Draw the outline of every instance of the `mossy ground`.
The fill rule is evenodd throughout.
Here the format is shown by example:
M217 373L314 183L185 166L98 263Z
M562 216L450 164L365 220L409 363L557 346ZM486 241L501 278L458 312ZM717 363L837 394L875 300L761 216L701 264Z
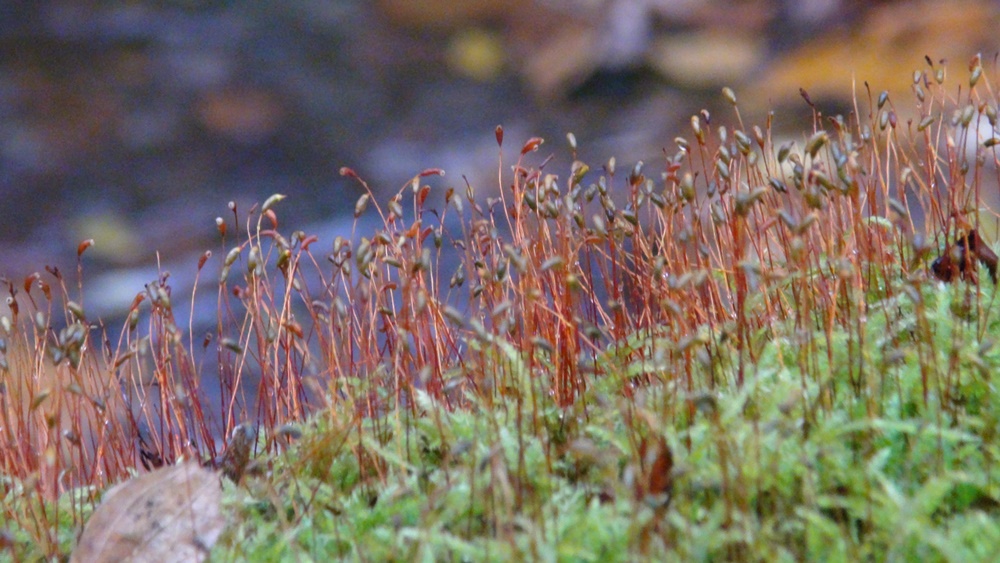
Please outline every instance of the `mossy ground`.
M975 288L929 283L917 293L870 305L862 343L847 344L857 333L805 334L786 324L763 347L741 388L721 385L714 391L687 396L672 373L664 373L622 395L627 365L608 365L576 404L562 409L527 379L489 406L471 395L468 409L452 410L417 390L414 409L395 410L360 434L333 411L310 420L301 441L267 460L263 475L248 477L244 486L226 485L226 507L234 524L213 552L213 560L319 560L333 556L361 560L678 560L858 561L865 560L982 561L995 559L1000 541L997 422L1000 418L1000 392L991 379L1000 363L1000 348L974 338L976 327L967 308ZM637 496L635 482L640 477L637 441L663 435L674 457L668 505ZM998 334L996 307L982 310L986 332ZM733 348L722 344L714 355L719 364L734 366ZM818 378L799 369L803 349L811 349L804 361L816 364ZM912 327L925 326L932 340L921 345ZM713 367L702 363L696 378L712 378ZM994 299L993 288L983 286L982 302ZM506 357L512 370L520 370L518 357Z
M202 275L209 252L198 263L199 280L217 286L218 324L203 340L182 323L166 272L136 296L116 344L83 307L83 256L92 241L80 244L76 287L58 270L30 276L20 286L6 280L8 312L0 316L4 417L0 424L3 506L0 545L15 560L66 556L105 489L147 466L220 458L223 437L246 425L259 429L254 458L236 483L223 478L227 530L210 553L214 560L739 560L992 560L1000 537L997 469L1000 393L992 379L1000 360L994 255L965 241L994 239L998 215L985 198L1000 165L996 89L976 56L967 82L952 90L942 68L932 65L913 74L919 122L900 123L888 92L859 101L852 115L825 117L803 91L814 120L801 145L773 140L771 125L745 127L733 90L722 90L736 117L728 128L705 110L691 118L693 140L678 136L655 177L639 162L623 175L612 158L597 171L577 158L575 137L566 137L574 161L563 178L546 170L548 159L534 160L543 140L530 138L511 161L499 126L498 188L445 185L442 209L430 207L444 171L432 168L417 174L385 203L348 167L340 171L363 188L354 216L377 213L382 227L325 242L308 233L283 231L277 214L283 194L216 220L224 257L217 280ZM206 400L204 366L213 351L221 407Z

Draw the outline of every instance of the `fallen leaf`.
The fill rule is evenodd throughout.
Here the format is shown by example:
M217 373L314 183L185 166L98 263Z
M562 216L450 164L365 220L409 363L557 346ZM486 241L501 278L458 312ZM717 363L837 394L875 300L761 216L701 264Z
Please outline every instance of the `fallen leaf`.
M915 2L896 2L874 3L854 27L829 26L830 31L819 31L814 39L780 54L766 70L758 73L756 80L741 91L741 107L753 106L773 108L776 103L798 103L794 96L800 87L808 91L814 100L830 103L850 104L853 94L850 84L857 83L857 97L865 98L863 82L868 80L877 95L880 90L887 89L896 100L901 122L905 123L916 104L910 104L913 70L926 71L925 54L935 60L966 61L971 54L980 50L992 53L995 48L983 49L984 45L993 45L1000 14L996 3L984 0L972 0L956 3L922 0ZM933 80L934 71L928 72Z
M196 462L188 462L164 468L133 478L110 489L88 522L77 547L71 557L71 562L153 561L164 562L203 561L224 528L224 519L220 512L221 487L218 473L201 467Z
M687 87L709 89L721 84L740 85L756 71L765 59L767 45L763 36L751 29L741 30L728 27L723 29L710 29L684 33L674 33L657 38L649 50L648 59L652 67L673 83Z
M260 89L229 89L206 93L195 106L197 116L201 124L211 131L236 141L252 144L262 141L274 133L282 123L285 116L277 96L271 92Z

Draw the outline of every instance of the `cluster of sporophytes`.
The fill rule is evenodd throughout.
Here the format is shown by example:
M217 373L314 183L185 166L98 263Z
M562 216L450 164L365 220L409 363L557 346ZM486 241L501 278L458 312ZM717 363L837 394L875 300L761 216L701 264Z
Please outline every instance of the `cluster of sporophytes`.
M904 119L888 94L862 93L850 114L825 116L802 92L813 113L811 130L792 142L774 138L772 114L763 126L745 125L733 90L723 89L732 116L694 115L688 135L675 139L660 162L618 171L614 157L598 170L576 158L576 139L568 135L572 165L558 176L537 155L543 140L530 139L511 161L498 126L498 187L448 186L441 170L426 169L383 203L351 169L340 170L364 189L354 215L378 214L379 228L327 241L279 228L279 195L241 215L217 219L224 254L219 277L203 283L217 293L218 322L203 339L179 323L166 273L138 294L118 338L85 316L81 265L72 292L57 269L8 285L7 314L2 318L4 543L15 557L66 554L104 488L136 472L186 459L225 460L221 438L250 423L258 432L252 459L227 470L225 505L233 520L213 553L229 557L483 558L633 559L640 556L743 559L859 558L984 559L1000 537L994 467L1000 400L990 378L997 364L996 260L989 243L998 232L988 196L1000 182L996 91L976 56L967 81L952 85L941 64L914 72L915 114ZM206 252L197 271L213 263Z

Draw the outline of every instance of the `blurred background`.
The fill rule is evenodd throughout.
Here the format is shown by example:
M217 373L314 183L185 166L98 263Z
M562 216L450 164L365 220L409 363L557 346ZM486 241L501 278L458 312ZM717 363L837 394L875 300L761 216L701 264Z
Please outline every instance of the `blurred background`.
M50 264L72 272L78 242L91 237L97 243L85 254L87 312L112 316L125 310L143 286L157 278L157 265L172 272L176 291L190 283L198 257L207 248L216 253L207 267L213 280L222 260L215 217L233 218L226 205L232 199L243 213L275 192L289 195L277 208L285 230L301 229L321 235L320 246L328 249L335 234L348 234L359 187L336 172L349 165L386 199L423 168L441 167L448 173L434 185L463 187L462 176L481 189L496 189L497 155L494 127L503 123L508 157L531 135L546 138L539 160L553 153L552 172L566 174L571 156L564 135L573 131L580 145L579 157L596 168L613 155L623 169L642 159L653 167L676 135L689 135L689 116L707 107L721 124L736 121L718 93L722 85L735 88L747 124L763 124L768 110L775 110L775 127L798 136L812 127L798 88L802 86L825 111L849 111L853 83L889 90L899 109L916 105L910 90L912 71L927 68L923 57L948 61L956 88L971 56L981 51L987 74L996 73L1000 4L988 1L730 0L416 0L184 1L0 1L0 274L16 281Z

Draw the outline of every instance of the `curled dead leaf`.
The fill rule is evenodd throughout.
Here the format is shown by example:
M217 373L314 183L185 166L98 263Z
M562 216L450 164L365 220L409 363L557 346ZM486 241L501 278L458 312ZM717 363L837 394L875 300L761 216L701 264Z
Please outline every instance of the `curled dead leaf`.
M986 267L994 284L998 282L998 257L988 245L981 239L976 230L972 229L965 235L958 238L955 243L946 249L944 253L933 262L931 266L932 273L939 279L946 282L950 282L959 277L965 281L975 282L977 278L975 265L976 261Z
M225 452L218 461L217 468L221 470L223 474L234 482L239 483L250 461L252 448L256 439L256 429L250 424L241 424L234 429L228 442Z

